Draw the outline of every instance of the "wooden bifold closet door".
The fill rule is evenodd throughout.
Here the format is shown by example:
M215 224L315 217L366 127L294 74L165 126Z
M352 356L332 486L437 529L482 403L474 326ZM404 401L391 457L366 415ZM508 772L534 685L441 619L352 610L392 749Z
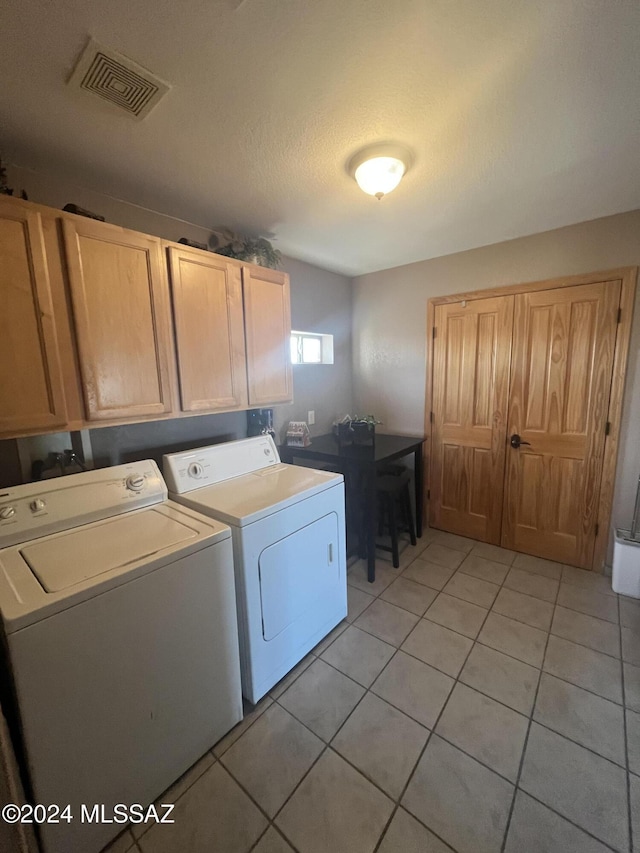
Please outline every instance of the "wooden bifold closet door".
M591 567L597 530L598 508L621 290L621 281L604 282L540 290L436 305L434 315L431 478L430 485L430 523L435 527L490 543L585 568Z
M495 544L500 542L505 455L505 436L508 398L509 368L513 319L513 296L506 296L436 306L435 314L435 334L433 354L433 372L434 378L430 501L432 526Z
M621 282L608 282L517 295L515 309L506 478L504 496L502 546L586 568L590 566L596 534L597 512L614 354Z

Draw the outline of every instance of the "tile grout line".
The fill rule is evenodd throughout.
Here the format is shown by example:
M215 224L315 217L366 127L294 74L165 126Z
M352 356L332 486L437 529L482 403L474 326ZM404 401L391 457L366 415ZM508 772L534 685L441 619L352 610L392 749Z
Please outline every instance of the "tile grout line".
M386 703L399 712L403 714L426 730L428 732L424 745L415 761L411 770L407 777L407 781L403 787L397 799L391 798L394 805L387 822L383 828L374 849L376 850L381 842L396 812L408 783L411 778L420 759L431 737L432 729L428 727L405 712L398 708L390 702ZM372 691L373 686L377 680L400 652L400 648L396 647L394 653L389 660L382 668L371 684L358 704L370 693L377 699L384 702L387 701ZM331 740L335 739L348 720L344 721ZM367 778L363 771L355 768Z
M627 723L626 689L623 656L622 633L622 624L621 615L620 598L618 597L619 634L621 655L620 660L620 667L623 709L623 721L626 773L626 778L628 822L629 844L629 851L633 852L634 847L631 792L631 781L629 763L629 751Z
M536 688L536 692L530 713L528 714L524 714L520 711L512 708L499 700L485 693L480 688L472 687L471 689L475 690L479 693L496 702L509 710L513 711L516 713L520 714L529 720L529 724L528 729L529 729L531 722L534 722L541 727L556 734L570 742L589 752L593 755L608 762L616 767L622 767L621 764L608 757L597 752L588 746L586 746L563 733L557 731L544 723L533 719L533 716L535 712L535 704L537 699L537 695L542 675L544 673L565 683L582 690L597 698L611 702L618 707L622 706L618 703L602 695L567 680L550 672L546 672L544 669L544 661L546 657L546 652L551 633L551 627L545 631L543 631L547 636L545 643L545 648L542 659L542 664L538 667L534 665L506 653L501 650L496 649L481 642L478 638L482 630L484 623L488 617L489 613L499 611L494 611L493 608L499 594L499 591L495 597L490 610L488 610L484 620L475 638L470 638L468 635L462 634L458 631L448 626L440 626L446 628L461 636L472 640L473 645L463 664L459 674L455 679L448 698L442 710L444 710L449 700L451 694L455 688L456 683L460 683L468 687L464 681L459 681L467 659L473 649L473 647L476 643L487 648L490 648L499 653L504 654L511 659L524 664L538 670L538 684ZM492 767L482 761L475 756L472 755L458 745L452 742L441 735L437 735L440 737L452 746L460 751L478 763L497 775L512 785L514 785L513 780L508 778L500 773ZM450 673L445 672L437 667L424 661L402 648L402 644L397 647L392 657L381 671L378 677L380 676L386 667L390 665L393 659L399 651L411 657L451 678ZM534 596L527 596L535 600L542 601L545 603L549 603L553 609L554 613L557 606L565 606L557 604L557 599L559 596L562 580L560 579L554 579L541 575L535 575L538 577L543 577L550 580L557 580L558 584L554 602L547 602L543 599L539 599ZM420 724L424 725L417 720L401 708L397 708L390 699L384 698L385 701L394 708ZM427 619L429 622L427 614L429 609L436 601L440 594L445 594L444 589L436 591L438 594L434 600L427 608L424 614L418 619ZM383 639L359 626L355 624L355 620L351 624L366 633L380 640ZM505 583L508 576L508 572L503 581L500 585L494 583L493 585L498 586L500 591L502 588L511 589L505 586ZM604 653L586 646L582 646L582 644L576 643L575 644L594 652L604 654ZM454 570L452 577L458 572L462 571L463 560L459 567ZM520 624L528 625L526 627L535 627L522 622L512 617L504 617L507 618L512 619ZM373 600L382 596L388 587L385 587ZM591 834L586 830L577 824L573 824L582 831ZM372 602L361 612L363 613L374 603ZM373 683L370 689L376 697L377 695L373 690ZM568 820L569 823L574 823L570 820L562 815L563 819ZM474 549L466 554L465 558L471 554ZM522 571L530 574L534 574L527 571L524 568ZM513 567L510 566L506 566L509 570ZM434 725L434 729L439 719L439 716L438 719ZM613 656L608 655L607 657L610 657L615 660ZM524 747L523 749L522 759L524 756ZM462 601L466 601L466 599L458 599ZM621 707L624 713L624 706ZM435 622L431 624L441 624ZM517 590L513 590L511 591L520 592ZM489 581L485 581L488 583L493 583ZM589 614L580 614L584 616ZM566 640L568 642L572 642L574 641ZM528 739L528 731L527 732L527 741ZM393 602L385 602L391 604ZM399 607L401 605L393 605ZM599 620L603 622L607 620ZM385 598L380 600L385 601ZM507 564L500 564L505 566ZM481 578L478 580L485 580ZM522 593L521 594L526 595L526 593ZM410 613L412 611L405 611ZM615 624L613 623L607 623L608 624ZM447 566L442 568L448 568ZM570 607L565 609L571 609ZM596 616L591 618L597 618ZM537 630L543 630L538 628ZM564 637L559 639L565 639ZM377 698L383 698L382 696ZM357 618L361 615L360 613ZM554 634L553 636L558 636ZM553 623L553 616L552 621Z
M531 725L534 721L538 725L543 727L553 732L554 730L534 719L534 717L537 700L542 674L546 672L546 674L558 678L553 673L547 672L542 668L540 670L540 676L537 687L531 714L529 728L523 750L520 769L516 786L516 792L521 791L528 796L539 802L544 806L577 828L582 832L593 838L597 841L610 849L614 850L608 842L601 841L603 839L598 838L589 831L561 813L538 798L530 794L520 787L520 777L528 743ZM557 732L556 734L588 751L602 759L606 760L620 769L621 765L604 756L601 756L600 754L578 742L568 737L564 734ZM624 702L624 685L623 688L623 701L622 705L623 717L623 723L625 727L625 748L626 746L626 708ZM511 813L509 817L509 823L505 837L503 847L506 843L509 826L512 818L513 808L515 804L515 796L514 798L514 803L512 806ZM603 699L607 699L607 697L603 697L592 691L586 691L593 695ZM558 607L565 607L565 605L559 605L556 600L554 607L554 617L555 615L555 609ZM549 638L553 635L549 630L548 634L547 647ZM615 596L618 603L618 612L619 610L619 596ZM622 668L622 651L621 649L620 664ZM546 657L546 647L545 649L545 654L543 660L543 667ZM626 755L626 760L628 764L628 755ZM560 586L557 593L559 597ZM569 684L574 684L571 682L565 682ZM619 706L620 707L619 703L613 703ZM621 629L619 621L618 626ZM629 811L629 820L630 818L630 809ZM574 686L581 687L578 685L572 685ZM590 614L582 614L586 616ZM623 678L621 682L625 682ZM565 681L565 679L561 679L560 680ZM580 612L579 610L574 612ZM605 619L600 621L606 621ZM609 624L615 624L614 622ZM584 687L579 689L585 689ZM609 701L614 701L612 700L606 700ZM554 634L553 636L558 636ZM627 776L628 778L628 771Z
M502 701L490 695L479 688L469 685L465 682L460 680L460 676L455 678L448 673L438 669L405 651L399 647L394 647L394 653L376 677L370 687L366 687L362 684L351 677L329 662L321 658L317 658L330 667L336 672L349 680L361 688L365 690L364 694L341 724L336 732L332 737L330 742L326 742L330 747L334 738L343 727L361 702L365 697L367 693L371 693L375 697L384 702L432 734L433 730L423 722L417 719L410 713L406 710L398 706L390 699L375 692L374 687L377 680L390 665L399 653L405 654L413 659L418 661L422 664L433 669L440 674L444 675L453 680L453 684L444 705L446 705L450 695L458 682L464 686L476 692L508 710L534 722L539 726L559 736L618 768L624 769L624 765L600 753L567 735L538 720L533 720L532 716L535 710L533 705L531 712L525 713L508 705ZM510 784L514 786L514 781L501 773L477 757L468 752L462 747L450 740L442 734L438 734L439 737L467 756L503 779ZM594 697L610 702L618 707L622 707L613 701L593 692L560 678L552 673L546 672L540 667L536 667L530 664L524 664L539 671L538 681L544 673L545 674L560 681L578 689L584 690ZM285 706L278 702L278 700L273 701L278 704L306 728L318 737L319 737L304 721L299 719L296 714ZM364 772L356 767L356 769L384 793L393 800L393 798L373 780L369 779ZM467 660L473 650L473 645L464 661L459 675L461 675ZM515 658L510 658L520 663L525 663ZM304 674L307 670L305 669L298 677ZM345 758L344 760L351 764L350 760ZM439 714L437 719L435 725L439 719ZM282 695L288 691L284 691Z
M260 843L267 833L272 826L272 824L268 823L264 830L256 840L250 847L248 853L252 853Z
M153 805L163 798L170 788L174 786L207 756L211 756L213 760L211 764L207 767L189 784L184 789L173 803L174 807L177 803L219 760L213 753L213 747L211 747L190 767L163 792L148 805ZM146 823L138 838L133 835L132 827L142 825L129 823L125 831L129 832L134 841L134 848L138 849L141 840L154 825L153 823Z
M565 821L569 823L604 846L611 850L616 850L607 843L596 837L588 830L582 827L571 819L562 814L535 796L525 791L515 784L513 780L508 778L490 766L468 752L457 744L454 743L435 731L435 729L444 711L455 686L456 680L454 680L454 684L451 689L449 696L445 702L435 721L433 728L429 728L412 717L405 711L397 707L387 699L383 699L373 692L371 688L367 689L365 687L365 692L354 708L348 715L333 736L330 742L323 741L324 747L325 747L322 752L315 761L296 786L280 809L271 821L275 829L278 829L284 836L284 832L275 824L275 819L295 793L299 786L311 770L312 768L327 750L330 750L346 763L360 775L363 777L394 804L394 808L374 850L377 850L384 837L389 826L398 808L402 807L402 803L401 801L414 773L417 766L425 751L432 736L435 735L455 749L460 752L492 773L502 779L514 788L514 798L518 790L522 790L525 794L538 802L543 806L551 811L560 817ZM335 749L332 745L333 740L344 726L360 704L370 692L377 698L385 702L395 709L423 727L429 734L424 746L414 764L413 768L410 773L399 797L395 799L374 780L369 777L364 771L355 765L347 758ZM433 829L431 828L412 812L407 810L409 815L424 827L431 833L441 840L445 844L449 847L451 847L451 845L435 833ZM570 741L590 752L598 757L608 761L616 766L620 768L621 767L610 760L604 757L575 741ZM304 722L300 720L290 711L283 706L281 707L302 725L317 737L320 737L308 727ZM536 724L553 732L554 730L543 724L533 720L531 716L524 715L520 712L516 712L528 718L530 722L536 722ZM395 656L395 653L394 655L381 671L380 675L391 662ZM514 710L494 699L497 703L502 705L510 710ZM336 671L348 678L345 674L336 669ZM568 740L572 740L564 735L559 735ZM526 745L523 748L523 757ZM396 653L401 650L396 649ZM542 675L542 671L540 671L540 676ZM353 683L359 684L357 681ZM464 686L464 682L461 682ZM491 699L493 697L487 697Z
M221 765L223 770L250 800L252 804L256 807L267 820L267 826L253 845L248 850L252 850L268 829L273 821L265 810L237 778L221 759L214 756L216 760L212 765L200 774L196 780L183 791L176 801L176 803L185 796L188 792L216 763ZM253 725L272 706L270 705L240 736L225 752L225 754L230 750L232 746L240 740ZM140 839L135 839L136 846L148 832L144 832ZM206 752L212 754L212 749Z
M440 594L450 595L460 601L464 601L465 603L469 603L474 604L474 602L468 602L468 600L460 598L452 593L446 593L444 590L444 586L442 590L437 590L433 587L429 587L425 584L420 584L437 593L436 598L429 605L425 611L418 619L426 619L433 624L441 625L439 627L444 627L453 632L468 639L470 639L475 642L478 642L485 647L490 648L503 654L509 657L514 660L524 663L530 666L536 666L526 661L524 661L519 658L517 658L501 649L497 649L478 639L480 631L478 633L475 638L471 637L467 634L463 634L456 629L451 627L434 621L428 617L428 611L431 607L436 601ZM568 638L553 632L552 627L554 617L552 617L551 627L547 629L543 629L521 620L513 616L500 613L500 611L494 610L495 602L499 594L499 592L493 602L489 611L497 614L518 623L542 632L547 634L547 635L551 634L555 637L564 641L565 642L573 643L575 645L597 654L601 654L613 660L620 660L622 655L612 655L607 653L600 650ZM555 617L555 609L559 606L569 610L580 615L585 616L589 618L593 618L607 625L610 625L614 627L620 627L615 623L611 622L607 620L599 619L599 617L591 616L591 614L586 614L581 611L577 611L563 605L559 605L555 603L549 602L543 599L540 599L534 596L526 596L531 598L536 601L550 604L554 609L554 615ZM574 683L553 673L550 673L556 678L574 686L578 687L582 689L591 694L615 703L615 704L620 705L621 703L611 698L598 693L590 689ZM373 600L369 605L366 606L363 611L361 611L351 624L352 625L378 639L382 640L382 638L363 627L359 625L356 625L357 619L359 619L362 614L373 604ZM418 615L411 611L385 599L381 599L382 601L403 610L408 613L410 613L413 615ZM385 591L389 588L385 586L385 589L380 592L376 598L380 598ZM499 587L500 589L504 588L508 589L514 592L520 592L517 590L512 590L508 587L504 587L502 583ZM462 570L459 568L454 570L454 574L450 577L452 577L458 572ZM404 649L401 650L413 657L416 657ZM556 594L556 598L559 593L559 588ZM391 586L394 582L393 580L389 586ZM545 576L537 575L540 577L547 577ZM519 593L525 595L528 595L525 593ZM488 583L492 583L493 582L485 581ZM498 586L496 583L492 585ZM433 663L428 665L433 666ZM475 578L481 580L485 579ZM421 660L420 657L416 659ZM439 669L438 668L434 666L435 669ZM563 583L560 580L559 583ZM488 609L483 607L482 609ZM442 672L444 670L438 670ZM461 573L465 574L464 572ZM401 577L402 575L398 576Z
M280 836L284 839L286 844L296 853L300 853L299 849L295 846L276 824L270 819L264 830L248 850L247 853L253 853L261 842L266 836L270 829L272 829Z
M239 781L229 767L221 761L218 763L220 763L223 769L231 778L235 783L251 801L259 810L266 819L269 826L273 821L265 809L245 787L243 783Z
M518 557L524 555L523 552L513 552L514 555L509 563L476 554L477 558L490 562L496 563L502 566L534 576L566 584L572 587L609 598L619 599L618 594L614 593L610 595L597 589L593 589L589 584L578 583L573 580L568 580L563 577L565 568L574 569L577 571L584 571L586 577L603 577L608 578L609 576L599 573L581 569L562 563L556 561L548 560L546 561L561 567L560 575L556 578L550 576L533 570L516 566L515 563ZM465 554L465 558L472 555L477 545L486 544L478 540L472 540L474 544L466 551L460 547L456 547L440 542L437 539L432 542L428 542L420 553L416 554L410 562L416 559L422 559L421 556L430 544L439 544L453 551ZM434 560L430 560L426 562L431 562L444 568L448 567ZM435 530L436 533L446 533L446 531L439 531L434 528L427 528L427 530ZM385 556L378 559L383 559L387 561ZM520 590L512 590L518 592ZM527 595L529 593L521 593Z
M278 701L298 680L313 664L315 660L322 659L314 654L314 660L301 672L296 677L277 698L272 697L270 693L265 694L272 700L270 705L264 710L238 738L217 760L234 781L258 808L267 819L268 823L266 828L249 850L252 852L271 826L282 835L294 850L297 853L297 849L279 826L276 825L275 821L277 817L282 811L316 764L325 753L329 747L329 743L315 733L310 727L300 720L288 709ZM297 723L301 725L323 744L320 752L277 810L271 818L264 809L257 801L254 797L236 778L232 772L226 765L222 759L232 748L251 728L273 705L276 705L293 718ZM328 648L340 637L336 637L335 640L326 648ZM365 687L365 693L362 698L368 692ZM348 678L344 673L339 673ZM350 680L357 684L354 679ZM311 651L307 654L313 654Z
M603 760L608 762L616 768L625 770L625 764L614 760L609 757L597 752L592 748L587 746L562 732L558 731L547 724L540 721L540 720L532 718L532 722L535 722L538 726L547 730L578 746L582 749ZM551 674L541 670L541 676L544 674L552 677L556 677Z
M328 742L321 738L307 725L296 717L293 713L283 706L276 700L273 701L287 713L291 715L296 721L322 742L323 748L317 757L312 763L291 791L281 806L270 821L276 830L278 830L297 853L298 849L289 838L281 827L277 826L275 822L277 818L281 813L317 764L330 748L330 741ZM355 711L369 691L365 687L365 692L348 715L338 730L339 731ZM367 778L361 771L356 768L353 768L366 779ZM332 749L331 751L337 754L344 761L344 757ZM337 731L331 739L332 740L338 732ZM382 790L376 785L377 789L382 791ZM386 792L382 792L387 796ZM363 685L358 686L363 687ZM348 763L353 767L348 761Z
M555 637L574 644L583 648L606 656L614 660L620 660L622 655L613 655L598 649L562 635L551 630L548 632ZM607 625L610 625L616 629L618 626L613 623L602 620L598 620L603 622ZM570 611L584 615L589 615L587 614L583 614L578 611ZM564 605L556 605L560 607L564 607ZM594 619L598 617L590 617Z
M379 785L368 778L360 769L355 766L343 756L331 747L331 743L353 714L370 691L370 687L366 687L344 673L336 667L333 667L329 662L324 660L321 655L315 656L315 660L320 660L344 677L345 677L364 690L363 694L336 731L332 736L330 741L326 741L322 738L292 712L278 701L298 680L313 664L313 662L300 673L284 691L275 698L271 697L273 700L273 704L277 704L281 708L301 725L322 742L323 748L317 757L312 763L291 791L285 800L282 805L274 815L273 818L269 818L269 826L273 826L276 831L280 832L286 840L296 852L298 850L286 834L275 822L277 818L300 787L316 765L329 749L350 766L385 796L393 802L394 802L387 792L382 789ZM345 632L343 631L323 650L322 654L330 648L339 638ZM268 826L251 849L252 851L263 836L268 830ZM395 648L394 653L383 669L384 669L393 658L399 649ZM371 603L367 607L374 603L372 602L378 599L376 595ZM251 798L254 803L256 801L246 792ZM348 628L351 623L348 623L347 626ZM244 736L244 731L240 737ZM235 777L232 776L236 782Z
M387 698L380 695L373 690L375 683L399 653L407 654L399 648L395 648L394 653L387 663L385 664L376 678L369 688L367 688L344 673L336 667L327 661L322 661L325 663L337 672L353 681L354 683L363 688L367 692L371 692L373 696L385 702L411 720L431 732L431 728L413 716L407 711L399 707ZM434 670L437 672L450 678L451 676L439 670ZM430 666L419 659L412 656L409 656L427 666ZM340 727L341 729L343 724L342 723Z
M429 730L429 734L425 743L418 756L397 800L394 804L394 807L385 827L382 832L374 849L374 853L378 850L385 837L389 827L398 810L401 806L402 800L412 780L419 763L420 763L432 738L436 734L435 730L455 688L457 682L456 678L432 726ZM431 833L448 846L451 847L445 840L438 835L412 812L407 809L407 812ZM464 666L473 648L473 644L468 652L462 665L461 670Z
M518 792L520 789L520 781L527 751L530 734L536 707L548 645L551 635L550 630L547 635L544 652L542 658L538 679L529 717L528 725L518 768L511 805L507 819L502 844L500 850L504 853L508 837ZM554 616L560 589L561 581L559 582L554 603Z
M298 853L298 849L294 845L279 827L275 825L275 819L285 807L299 786L326 751L327 745L319 738L324 746L318 755L314 760L282 804L272 818L258 802L254 796L250 793L225 764L221 762L224 769L238 786L258 809L267 820L267 825L264 830L254 844L249 849L250 851L254 849L272 824L275 829L283 834L290 846ZM279 704L275 702L272 704Z
M510 659L542 671L547 672L547 671L543 669L544 659L543 660L543 664L539 667L529 662L516 657L508 652L507 652L502 649L497 649L492 646L488 645L486 642L479 639L479 634L481 633L482 625L478 632L475 638L471 637L467 634L463 634L458 630L434 621L428 617L427 613L430 608L436 601L440 594L443 593L443 590L436 590L433 588L427 587L438 593L431 604L428 606L423 615L418 618L418 622L413 627L407 636L408 637L413 630L422 619L426 619L428 621L432 624L445 628L450 631L475 643L477 643L485 648L488 648L499 653L504 655ZM541 629L524 622L513 617L502 614L498 611L494 611L493 606L488 610L488 614L491 613L495 613L498 615L511 620L527 627L532 628L546 634L547 636L547 643L545 643L545 652L546 650L546 645L548 642L548 638L550 635L562 640L565 642L571 643L584 649L593 652L597 654L601 654L610 659L618 661L621 659L619 656L608 655L608 654L597 649L593 649L593 648L580 643L576 643L574 640L570 640L557 634L553 633L550 629L546 630ZM609 701L618 706L622 706L622 703L610 698L610 697L602 695L591 689L575 683L554 673L548 672L547 674L551 675L555 678L573 686L583 690L593 696ZM434 664L428 663L415 655L411 652L403 648L402 646L407 638L405 637L400 646L396 647L399 650L411 657L423 663L442 673L451 677L450 673L444 672L446 671L440 669ZM357 619L352 623L348 623L347 627L351 626L356 628L361 631L381 641L387 643L387 645L394 645L383 639L382 638L363 627L359 625L355 624ZM373 600L359 615L358 613L358 618L373 604ZM408 613L412 613L412 615L418 615L410 611L406 610L406 608L402 608L398 605L392 605L398 607ZM488 696L488 698L494 698L484 693L481 689L477 688L472 688L477 690L481 693ZM456 599L468 603L474 603L472 602L466 602L466 599ZM391 604L393 603L389 602L384 599L380 599L386 603ZM564 606L562 605L551 605L555 608L557 606ZM614 623L607 623L606 624L614 625ZM379 595L382 595L383 590ZM448 595L448 592L443 594ZM329 660L324 662L329 663ZM494 701L500 701L498 700L494 699ZM375 597L379 599L379 596ZM540 600L539 598L534 600ZM574 612L579 612L577 611L571 611ZM586 614L580 614L583 615L588 615ZM487 608L480 608L483 609ZM486 622L486 616L485 619Z
M225 750L219 756L215 752L216 744L208 751L213 754L217 761L220 761L222 757L226 754L243 735L250 730L250 729L264 713L270 706L274 701L269 694L265 694L265 695L257 704L253 706L254 710L258 705L267 695L270 700L271 698L271 703L265 707L255 719L251 721L251 722ZM237 724L239 727L245 718ZM224 739L225 736L220 740Z
M255 851L270 829L273 829L280 838L284 839L285 843L296 853L300 853L297 847L295 847L275 824L271 820L267 826L252 846L248 849L247 853L251 853Z
M464 682L459 682L459 678L473 649L475 646L476 641L472 640L471 646L465 657L465 658L460 667L457 676L453 679L453 683L445 701L444 701L441 709L437 716L426 742L418 757L413 769L409 775L396 805L392 813L386 826L381 835L375 848L374 849L374 853L376 853L385 836L389 826L394 817L409 786L413 778L418 765L422 759L431 741L433 736L442 737L436 733L436 729L439 722L444 712L448 705L452 695L458 683L464 684ZM429 832L435 835L442 840L448 847L452 847L445 840L440 838L433 830L421 821L414 813L407 810L407 812L417 819L419 823L427 828ZM478 637L491 611L492 610L488 610L485 616L478 632ZM451 744L454 748L458 749L460 748L452 744ZM458 571L459 567L454 570L454 574ZM473 760L477 760L472 756L468 756ZM472 552L470 550L464 559ZM514 789L514 798L515 796L515 787ZM496 593L496 597L500 593ZM482 766L486 766L480 762ZM436 598L433 603L438 599ZM453 677L450 674L449 677ZM502 585L499 586L502 588ZM465 751L459 750L463 752ZM448 743L450 742L446 741Z
M476 639L479 637L489 616L492 611L493 606L499 595L501 590L506 587L504 587L505 582L510 572L514 562L515 562L516 557L515 555L508 567L509 570L506 574L496 593L490 609L488 610L486 615L479 630L475 640L474 640L470 649L454 681L454 683L445 703L444 703L443 707L434 727L434 733L443 713L448 705L452 695L455 690L457 684L464 684L464 682L460 682L460 677L471 653L475 647L476 643L480 642ZM509 780L508 780L511 785L513 785L513 791L512 795L510 811L508 817L507 823L505 825L501 850L506 842L507 833L508 833L510 817L517 790L517 783L515 784ZM535 698L532 706L531 713L532 715L535 705ZM470 756L472 759L477 761L477 759L472 756ZM494 772L495 772L492 768L488 768ZM523 756L524 754L524 745L523 747ZM540 679L541 675L539 675L538 680ZM483 766L482 762L478 762ZM460 748L458 747L454 745L455 748Z
M596 590L592 590L588 587L570 583L567 581L563 581L561 577L556 579L543 575L536 574L525 569L518 569L521 571L532 576L558 582L559 588L553 602L546 599L541 598L511 587L505 586L506 576L504 581L498 584L493 581L489 581L484 578L481 578L475 575L471 575L464 571L462 567L464 562L463 560L459 567L453 570L452 574L440 590L427 584L410 578L404 578L404 572L412 565L410 564L421 557L417 555L406 567L400 567L402 570L398 576L398 577L391 581L375 598L382 596L385 591L399 578L403 578L414 583L417 583L439 594L443 592L446 594L456 598L459 600L474 604L476 602L470 602L466 599L461 598L453 592L446 593L445 587L458 571L468 577L483 581L499 587L501 592L503 588L540 602L549 604L554 608L559 606L574 613L578 613L579 615L598 620L606 625L611 625L617 627L618 623L595 615L592 613L587 613L583 610L579 610L566 604L558 605L555 599L557 599L561 586L564 583L573 588L582 590L594 594L599 595L606 599L616 599L618 596L608 596ZM500 611L495 611L495 612L505 616L521 623L540 630L544 630L548 633L551 629L542 629L537 626L533 625L515 617L500 613ZM591 646L587 646L583 643L576 642L575 640L568 640L589 649L593 651L598 651L601 653L617 659L617 656L611 655L607 652L604 652L599 649L595 649ZM399 608L401 609L408 610L400 605L382 598L382 600ZM451 568L434 562L433 564L443 569L448 569ZM359 587L352 584L347 584L361 592L366 592ZM354 620L358 618L373 602L371 602L358 615ZM513 566L508 566L502 562L498 564L506 567L510 570ZM465 560L467 557L472 555L472 552L465 554ZM562 636L560 635L554 634L554 636ZM493 563L498 561L489 561ZM483 605L475 605L479 607ZM568 638L560 637L564 639Z
M519 791L557 816L581 832L597 842L601 846L615 853L622 853L618 848L612 847L609 842L605 842L601 839L595 836L591 831L584 828L578 824L572 819L567 817L552 806L544 802L537 796L530 793L517 786L516 793ZM527 853L527 851L522 852Z
M441 625L439 623L431 622L426 615L420 618L426 619L433 624L439 625L440 627L444 627L456 634L467 639L471 639L476 643L484 647L500 653L509 658L510 659L537 669L542 669L542 668L516 657L501 649L497 649L476 637L475 639L461 633L455 629L450 627ZM619 706L622 704L622 703L605 696L603 696L588 688L577 685L560 676L556 675L553 673L549 673L560 680L578 687L593 695L606 699ZM568 640L555 634L552 634L548 631L542 631L544 633L573 644L590 651L592 651L598 654L602 654L617 662L622 659L606 655L603 653L581 644L575 643L571 640ZM496 613L504 618L511 619L521 625L532 628L535 627L503 615L496 611L490 610L489 613L495 612ZM404 653L421 661L422 659L418 658L410 652L405 649L401 649ZM444 670L441 670L433 664L427 664L440 672L447 674ZM359 628L359 630L365 630L358 626L354 626ZM535 629L541 631L543 629ZM372 634L371 634L371 636L377 636ZM376 637L377 639L381 638Z
M625 708L622 703L596 692L593 690L580 685L550 671L544 669L544 660L542 667L535 667L535 665L527 664L565 683L578 688L598 698L603 699L619 707ZM517 658L514 658L506 653L480 642L480 645L493 650L498 651L513 660L515 660L521 663L527 663ZM557 638L557 635L548 634L550 638L552 636Z

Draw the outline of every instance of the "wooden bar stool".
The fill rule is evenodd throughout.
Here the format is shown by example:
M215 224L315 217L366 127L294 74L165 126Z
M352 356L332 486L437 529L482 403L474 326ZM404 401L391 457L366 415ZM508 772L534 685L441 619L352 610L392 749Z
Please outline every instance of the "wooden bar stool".
M386 515L391 540L391 547L384 545L377 545L381 550L391 551L394 569L399 567L398 536L398 519L397 508L400 507L403 522L409 531L411 545L416 546L416 535L410 496L410 475L408 471L403 470L398 473L384 473L376 478L376 491L383 528Z

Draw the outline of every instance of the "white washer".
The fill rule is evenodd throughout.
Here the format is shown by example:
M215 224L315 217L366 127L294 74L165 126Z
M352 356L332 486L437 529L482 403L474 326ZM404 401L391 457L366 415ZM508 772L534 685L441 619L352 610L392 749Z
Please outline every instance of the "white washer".
M166 487L154 461L144 461L4 490L0 496L0 609L33 797L35 803L70 805L74 821L39 826L44 853L99 850L124 827L118 824L82 823L80 805L104 804L108 816L116 803L148 805L242 718L238 641L230 532L227 526L168 501Z
M232 532L237 595L243 694L254 704L347 615L344 495L343 475L281 463L275 444L270 436L260 436L164 456L163 467L171 498L230 525Z

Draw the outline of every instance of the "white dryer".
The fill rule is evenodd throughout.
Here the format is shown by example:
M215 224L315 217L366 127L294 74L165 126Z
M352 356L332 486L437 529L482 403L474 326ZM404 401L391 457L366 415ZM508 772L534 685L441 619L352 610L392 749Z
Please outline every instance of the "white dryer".
M163 469L171 498L228 524L232 531L237 597L243 695L254 704L347 615L344 489L343 475L281 463L276 446L270 436L259 436L163 456Z
M103 804L108 818L115 804L149 804L243 717L230 528L167 500L166 486L154 462L145 461L7 489L0 493L0 608L6 653L5 665L10 669L34 803L71 806L72 820L39 825L44 853L94 852L100 849L124 827L120 824L82 822L81 805Z

